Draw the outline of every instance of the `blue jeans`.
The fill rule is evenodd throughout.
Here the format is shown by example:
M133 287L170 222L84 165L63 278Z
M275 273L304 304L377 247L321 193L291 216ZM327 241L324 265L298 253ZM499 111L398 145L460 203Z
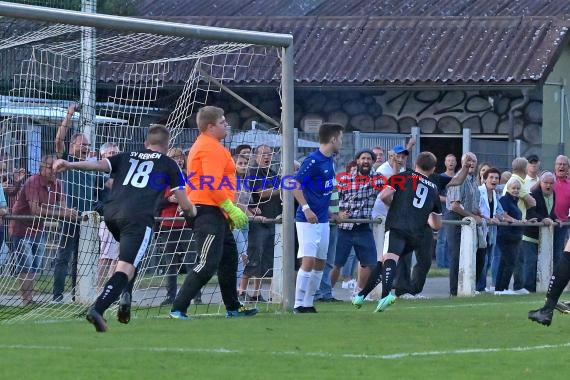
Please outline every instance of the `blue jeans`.
M53 296L54 300L60 300L63 296L65 285L65 280L68 273L70 260L74 257L74 264L72 270L72 287L75 286L77 271L76 264L79 241L79 224L66 222L63 226L62 231L62 237L65 241L64 246L59 248L55 262L54 273Z
M506 239L498 236L497 243L501 250L501 257L498 269L496 288L497 291L507 290L517 262L521 243L521 239Z
M328 249L326 262L325 266L323 270L323 274L320 286L317 290L315 294L315 299L333 299L331 281L330 277L330 273L333 267L335 256L337 243L338 231L338 225L330 225L330 232Z
M496 286L497 279L498 273L498 269L500 261L501 255L501 251L498 245L494 244L491 256L491 263L492 285Z
M361 266L375 266L377 262L376 248L374 238L370 226L366 224L361 225L355 225L352 230L339 229L337 241L338 241L334 263L335 266L340 267L344 266L353 247Z
M356 254L353 248L350 253L344 266L342 267L340 272L341 278L353 278L356 270L356 268L358 261L356 258Z
M441 228L438 232L436 247L435 253L436 257L436 263L438 268L449 268L449 255L448 246L446 238L446 228Z
M30 237L12 236L13 249L16 254L17 262L16 270L19 275L21 272L30 273L37 273L42 272L45 252L45 244L46 240L43 233L38 233L37 235Z
M494 260L493 256L496 249L496 245L489 245L484 249L485 251L483 259L483 264L481 272L477 276L478 279L476 283L476 290L481 292L484 291L487 286L487 275L490 267L492 273L493 279L493 283L495 282L495 278L493 269L492 265Z
M539 244L523 240L520 247L520 255L519 261L522 261L522 287L531 292L536 292L537 267L538 251L538 245Z
M449 271L450 289L450 294L453 296L457 296L458 286L459 264L460 253L461 235L461 226L451 225L445 225L447 239L448 243L450 259L449 263L450 267Z

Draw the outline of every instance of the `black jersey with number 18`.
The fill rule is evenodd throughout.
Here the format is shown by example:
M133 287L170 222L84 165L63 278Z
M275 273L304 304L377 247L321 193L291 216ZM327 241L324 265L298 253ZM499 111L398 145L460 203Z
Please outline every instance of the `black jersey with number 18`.
M164 196L164 191L169 185L172 190L184 189L185 183L185 178L175 161L165 154L146 149L136 152L126 152L107 158L109 163L113 180L112 188L104 208L105 219L138 219L145 223L152 223L155 213L158 200Z
M427 223L430 213L441 214L442 211L438 193L438 187L424 175L412 170L407 170L399 174L398 180L392 180L392 186L395 190L394 196L387 215L386 225L386 229L396 229L413 233L419 231L423 231L426 227L430 228Z

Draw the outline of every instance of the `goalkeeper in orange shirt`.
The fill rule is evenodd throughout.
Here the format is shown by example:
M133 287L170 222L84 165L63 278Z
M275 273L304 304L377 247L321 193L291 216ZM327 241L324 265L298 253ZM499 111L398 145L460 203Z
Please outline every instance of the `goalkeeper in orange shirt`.
M236 189L236 167L230 153L220 142L226 137L228 127L223 110L212 106L205 106L198 111L197 122L200 134L188 153L187 164L187 180L186 191L191 201L196 205L197 213L192 224L197 250L197 263L187 276L173 304L170 314L170 318L188 320L187 311L191 301L217 271L222 299L226 308L226 317L235 317L252 316L258 313L256 308L248 309L239 302L236 287L236 274L238 259L236 243L232 233L232 228L240 229L248 223L247 215L234 204Z

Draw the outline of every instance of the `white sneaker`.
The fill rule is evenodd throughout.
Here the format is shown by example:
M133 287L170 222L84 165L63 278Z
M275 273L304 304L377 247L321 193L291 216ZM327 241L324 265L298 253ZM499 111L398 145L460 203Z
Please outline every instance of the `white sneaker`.
M513 292L517 295L527 295L531 293L525 288L521 288L521 289L516 290Z
M489 293L494 293L495 289L495 287L494 286L490 286L490 287L485 288L485 291Z
M413 295L409 293L405 293L405 294L400 295L398 298L406 300L409 300L416 299L416 296Z
M413 297L415 297L415 299L422 300L426 300L431 298L429 297L424 295L420 293L421 294L417 294Z
M494 295L514 295L518 294L516 293L512 290L507 290L509 289L502 291L496 291L495 290Z

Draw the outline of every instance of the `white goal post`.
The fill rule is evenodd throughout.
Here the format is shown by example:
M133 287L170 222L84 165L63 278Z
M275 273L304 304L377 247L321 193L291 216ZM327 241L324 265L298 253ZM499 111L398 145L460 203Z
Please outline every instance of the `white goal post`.
M282 174L289 175L294 172L294 138L293 85L294 81L293 42L293 35L210 27L127 17L88 13L35 6L23 5L0 1L0 16L53 23L75 25L83 27L104 29L123 32L151 33L159 35L183 37L202 40L253 44L281 49L280 55L281 61L281 94L282 98L281 123L281 131L283 144L281 150ZM281 305L284 309L292 308L294 301L295 278L294 267L294 216L295 212L292 192L284 191L282 195L283 208L282 221L282 244L283 260L281 269L283 290Z

